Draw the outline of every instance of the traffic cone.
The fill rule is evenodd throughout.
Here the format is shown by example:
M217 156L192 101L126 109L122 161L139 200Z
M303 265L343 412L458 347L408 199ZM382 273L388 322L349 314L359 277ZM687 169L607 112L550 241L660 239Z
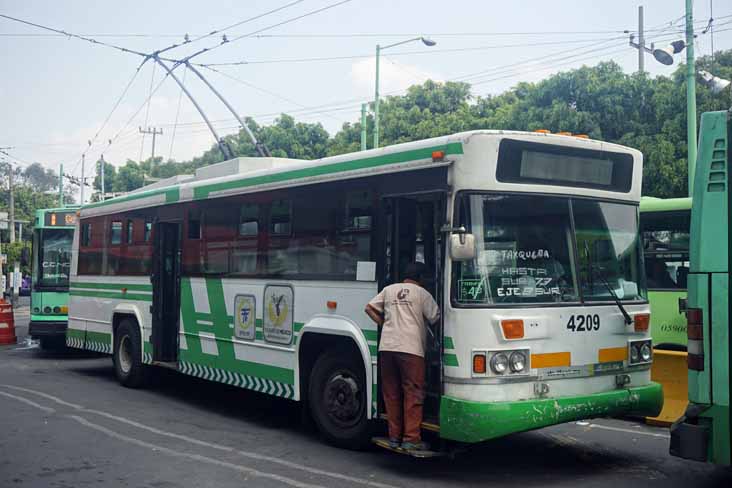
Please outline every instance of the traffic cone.
M0 344L13 344L17 343L17 339L15 331L14 314L12 305L0 297Z

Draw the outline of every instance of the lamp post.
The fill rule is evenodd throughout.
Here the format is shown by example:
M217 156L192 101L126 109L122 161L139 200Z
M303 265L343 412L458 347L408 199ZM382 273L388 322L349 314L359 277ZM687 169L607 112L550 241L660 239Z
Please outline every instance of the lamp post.
M380 52L383 50L400 45L415 41L420 41L428 47L436 46L436 42L430 39L423 37L417 37L384 46L376 45L376 70L374 112L374 148L379 148L379 74Z

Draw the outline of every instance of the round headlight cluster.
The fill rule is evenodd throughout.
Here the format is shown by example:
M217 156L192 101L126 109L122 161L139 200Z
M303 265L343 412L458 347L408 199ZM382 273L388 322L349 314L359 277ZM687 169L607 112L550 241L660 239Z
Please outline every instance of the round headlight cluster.
M645 343L640 349L640 356L642 360L642 361L647 362L651 360L652 351L651 347L649 343Z
M47 306L46 307L45 306L43 310L44 312L45 313L51 313L51 307Z
M53 309L53 312L57 314L60 313L60 308L59 306L55 306Z
M507 370L509 366L509 360L506 354L502 353L498 353L493 356L490 361L490 365L492 370L497 374L504 374Z
M635 363L639 362L640 358L640 353L637 347L631 347L630 351L631 355L631 363Z
M517 373L523 371L526 365L526 358L525 354L519 351L511 353L509 360L511 371Z

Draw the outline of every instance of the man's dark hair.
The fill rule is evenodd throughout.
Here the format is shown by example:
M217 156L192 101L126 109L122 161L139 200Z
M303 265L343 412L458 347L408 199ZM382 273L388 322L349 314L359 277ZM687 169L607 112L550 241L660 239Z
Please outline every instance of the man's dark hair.
M403 275L403 279L409 279L417 282L421 282L427 271L427 267L424 263L418 262L413 262L408 264L405 270Z

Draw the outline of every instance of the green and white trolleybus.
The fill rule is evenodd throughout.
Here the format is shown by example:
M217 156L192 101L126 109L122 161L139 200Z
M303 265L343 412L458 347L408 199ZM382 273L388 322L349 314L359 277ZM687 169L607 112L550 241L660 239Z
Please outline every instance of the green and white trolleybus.
M63 207L57 208L36 210L33 237L31 300L29 335L39 341L42 348L46 349L63 347L67 324L69 279L71 270L71 247L77 216L78 207Z
M569 136L503 131L474 131L312 161L272 158L240 158L205 167L171 185L149 189L82 207L73 249L68 345L111 354L118 379L128 387L143 383L148 365L169 367L186 374L304 402L325 438L340 446L359 446L368 440L370 421L383 415L378 386L378 330L363 311L366 303L384 286L400 280L407 262L423 262L432 272L424 284L443 310L441 322L427 344L427 390L424 428L439 432L440 438L470 443L577 419L628 414L657 415L662 403L661 387L650 380L652 354L647 297L638 222L642 167L641 153L625 147Z

